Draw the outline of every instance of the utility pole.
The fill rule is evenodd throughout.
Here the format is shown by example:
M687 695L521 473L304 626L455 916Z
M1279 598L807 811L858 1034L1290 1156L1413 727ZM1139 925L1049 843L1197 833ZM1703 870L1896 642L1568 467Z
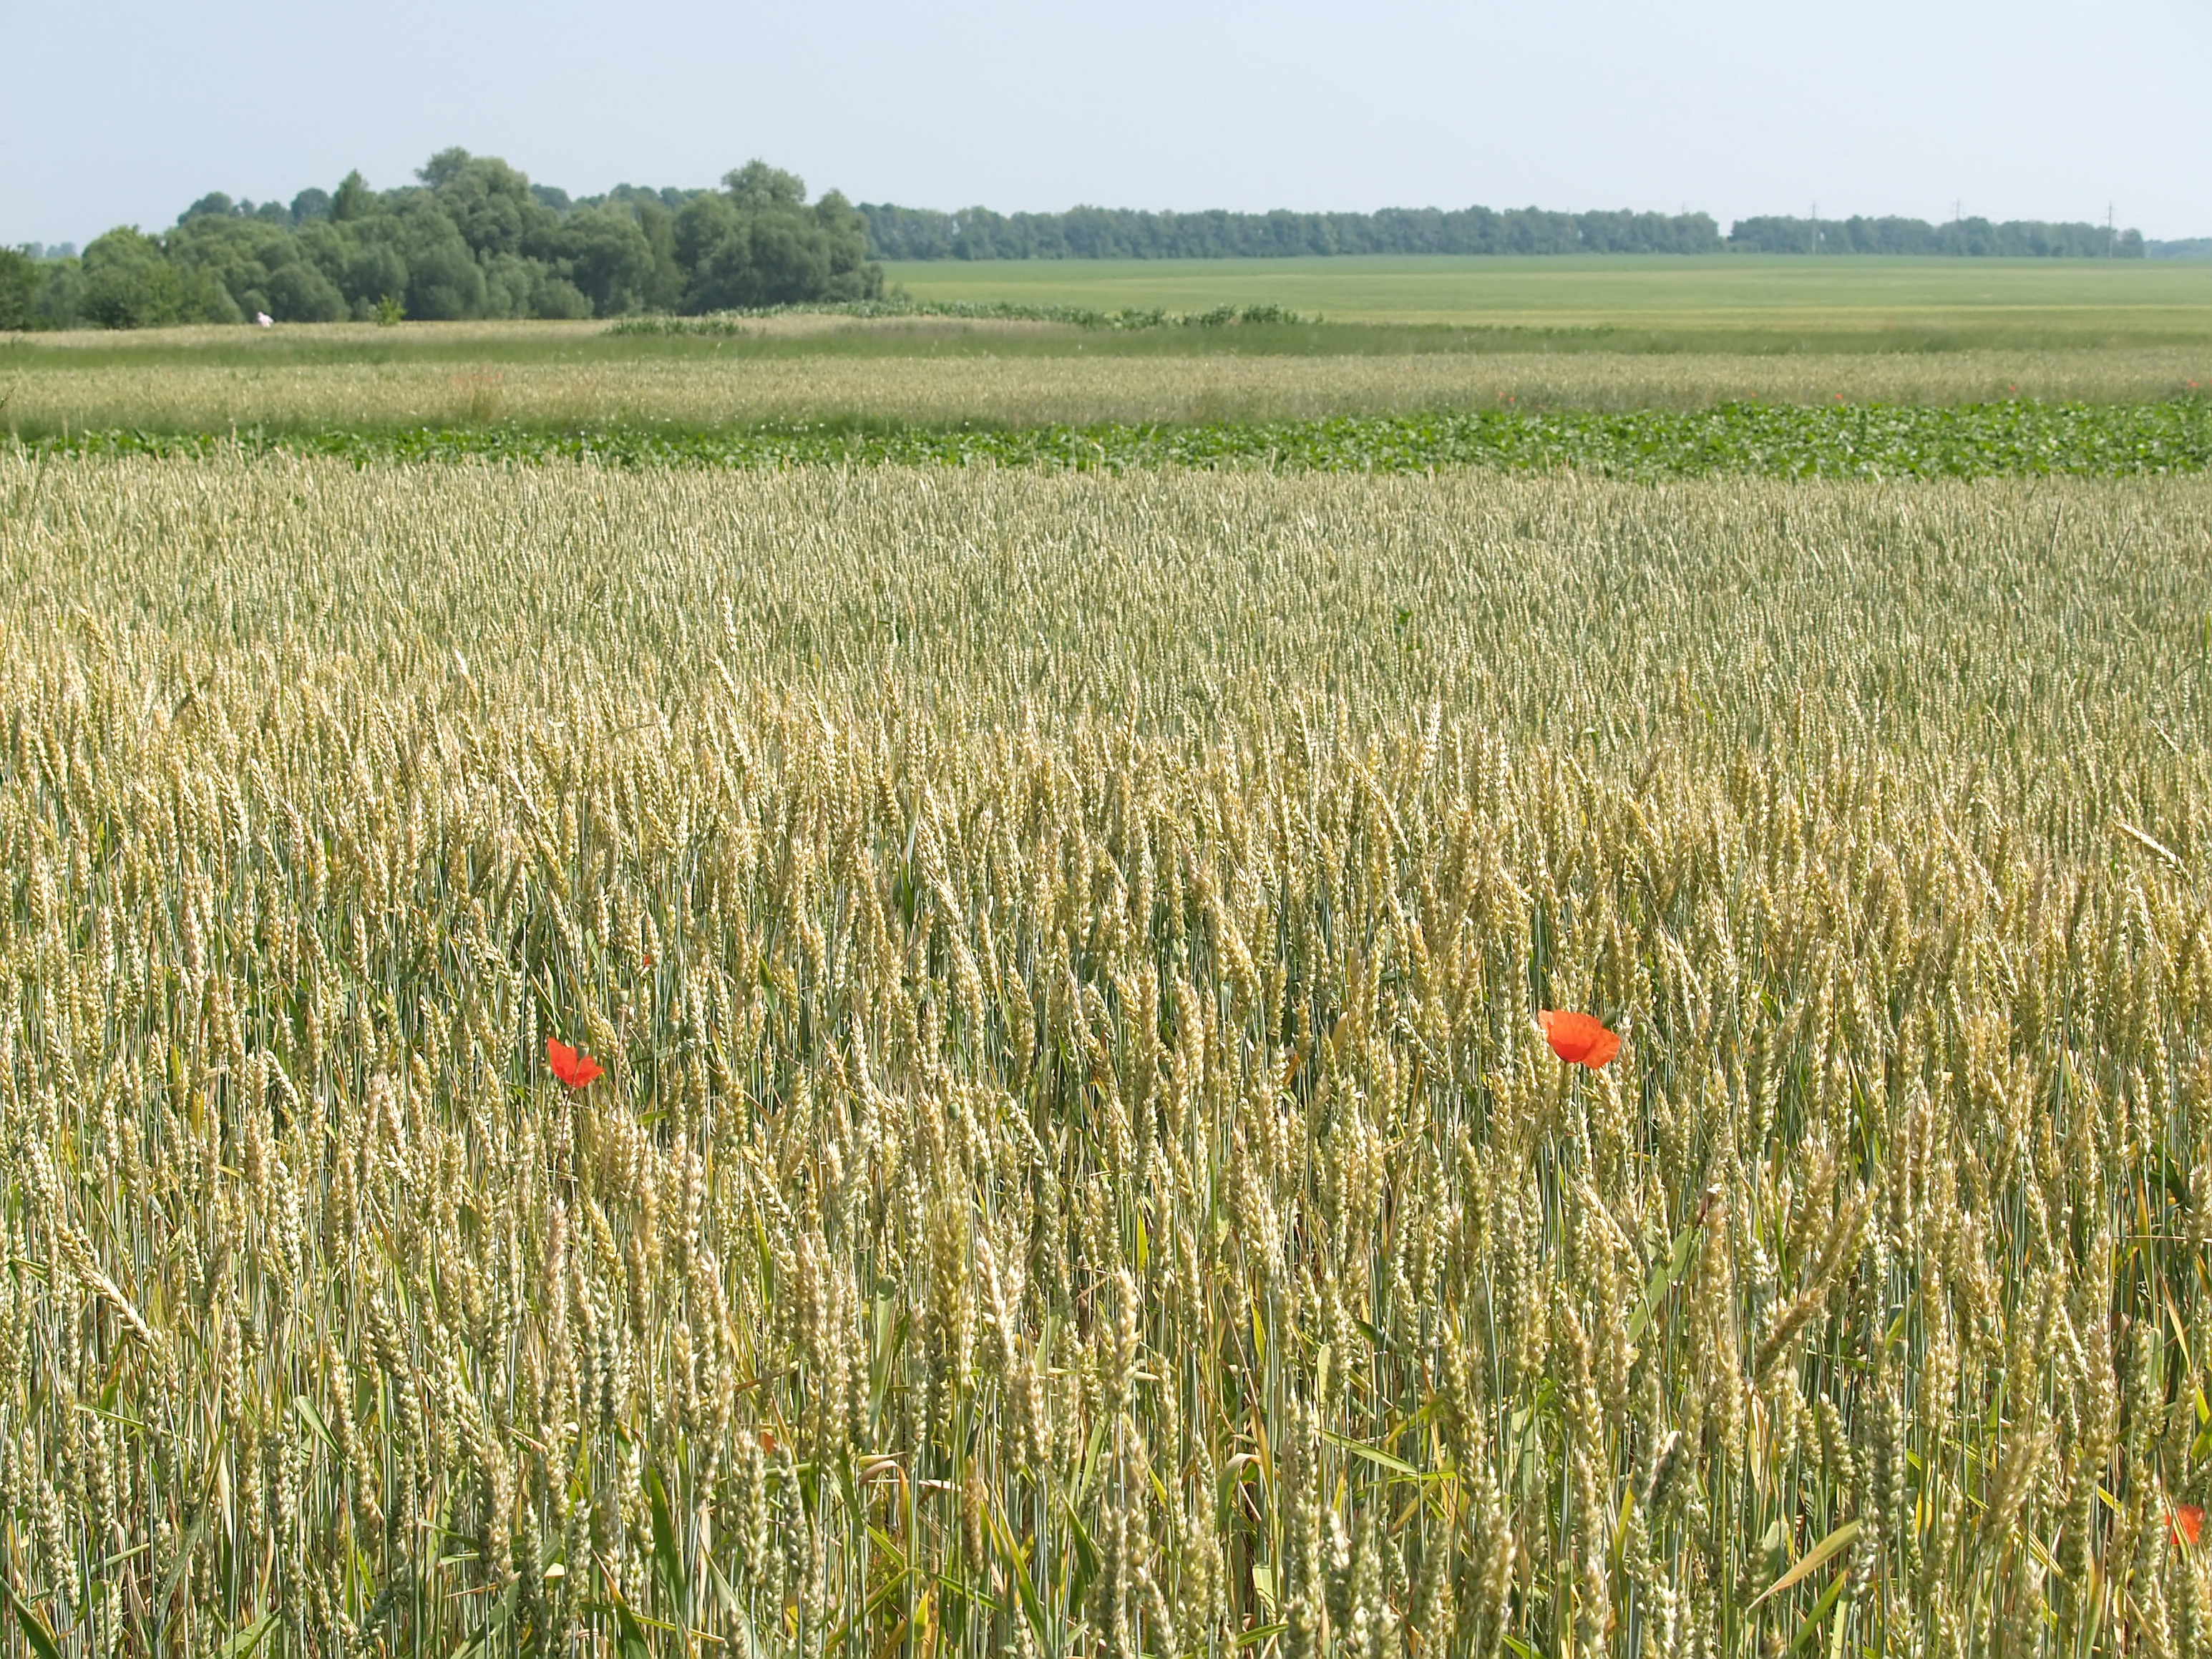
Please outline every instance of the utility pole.
M1814 242L1813 252L1816 254L1820 252L1821 242L1821 236L1817 200L1812 204L1812 226Z
M2107 226L2107 259L2115 258L2115 239L2114 204L2108 199Z

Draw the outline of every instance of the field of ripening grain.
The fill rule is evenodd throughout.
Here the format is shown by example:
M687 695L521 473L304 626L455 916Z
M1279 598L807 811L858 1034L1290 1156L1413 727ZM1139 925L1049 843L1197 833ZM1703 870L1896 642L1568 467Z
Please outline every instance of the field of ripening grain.
M927 469L739 471L47 457L0 453L0 1573L13 1651L91 1655L1280 1656L2204 1655L2212 1304L2212 484L2201 478L1864 483ZM1602 1070L1563 1065L1535 1022L1547 1007L1595 1013L1624 1039Z

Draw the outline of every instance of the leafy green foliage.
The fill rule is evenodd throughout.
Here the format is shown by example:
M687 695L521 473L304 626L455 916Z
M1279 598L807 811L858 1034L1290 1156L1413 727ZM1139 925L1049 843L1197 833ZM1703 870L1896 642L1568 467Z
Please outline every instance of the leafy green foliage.
M300 240L283 228L261 219L200 215L188 218L165 239L162 250L170 263L185 270L201 272L220 283L243 315L263 311L282 321L328 321L347 315L344 300L332 280L302 254Z
M885 259L1163 258L1407 253L1556 255L1582 252L1710 253L1723 247L1717 224L1709 215L1603 211L1574 214L1536 209L1386 209L1373 214L1325 212L1159 212L1079 206L1066 212L1000 214L978 205L951 213L864 203L873 252Z
M161 244L131 228L118 228L96 240L86 248L82 261L85 281L81 308L87 319L107 328L131 328L184 323L241 321L240 307L218 279L204 268L168 260Z
M1051 262L1370 256L1874 252L2142 258L2142 234L2081 223L1963 220L1942 227L1897 217L1827 222L1773 216L1738 221L1725 237L1706 213L1391 209L1372 213L1159 213L1082 206L1063 213L1000 215L979 206L954 213L849 202L836 190L809 204L801 179L757 159L725 175L719 191L619 186L600 197L575 199L503 161L451 146L417 168L417 184L379 192L356 169L331 191L309 187L285 204L207 192L160 239L128 228L131 256L96 278L92 263L52 262L29 300L0 301L11 327L137 326L178 321L241 320L262 312L282 322L370 319L385 295L403 295L410 316L429 320L750 313L790 305L868 304L883 299L885 276L875 260Z
M361 173L356 169L349 173L332 198L329 216L333 222L346 222L368 217L376 209L376 198Z
M501 161L454 148L438 152L418 172L418 184L379 193L356 171L331 191L303 191L291 204L239 203L219 191L200 198L162 237L118 228L88 247L83 260L34 279L15 326L64 327L83 320L117 329L191 321L240 321L262 312L280 322L382 319L382 301L397 297L409 317L428 320L617 316L646 310L869 301L882 295L881 270L867 262L866 221L835 191L809 204L800 179L757 161L726 176L722 192L621 191L577 204Z
M0 330L15 331L30 327L40 285L39 264L26 252L0 247Z
M1797 254L1865 254L2024 258L2145 258L2146 249L2142 233L2089 223L2013 221L1995 223L1983 217L1962 218L1943 225L1906 217L1854 216L1842 220L1805 219L1784 216L1764 216L1735 222L1727 243L1731 251Z
M2212 399L2189 398L2137 404L2012 402L1932 407L1851 404L1825 407L1735 404L1697 410L1495 412L1171 426L1123 424L994 428L788 423L690 431L623 428L556 431L506 426L208 435L105 430L31 442L42 453L214 454L234 441L255 450L348 458L362 464L388 460L594 461L619 465L781 466L803 464L1032 466L1082 471L1258 468L1291 471L1411 473L1461 465L1520 471L1575 471L1645 481L1723 476L1881 479L2057 475L2115 477L2196 473L2212 469Z
M1232 325L1310 325L1322 320L1272 304L1218 307L1202 313L1177 313L1158 308L1104 310L1080 306L1002 301L926 301L895 297L840 302L774 304L727 309L698 316L674 317L652 315L625 318L611 325L608 333L626 336L739 335L750 332L749 323L768 316L804 313L848 317L859 320L914 318L1051 322L1093 330L1133 331L1169 327L1217 327Z
M951 212L863 203L872 252L885 260L1254 258L1385 254L1561 255L1598 253L1863 253L2020 257L2144 257L2145 244L2139 230L2111 233L2100 225L1966 219L1942 225L1895 216L1820 221L1770 216L1736 221L1724 239L1711 215L1604 210L1569 213L1536 209L1386 209L1371 214L1324 212L1152 212L1082 206L1063 212L1000 214L979 206Z
M883 290L880 269L868 264L866 223L839 192L830 191L809 208L803 183L798 177L757 161L725 176L723 192L696 197L676 216L675 240L678 259L690 272L684 307L692 313L775 306L816 301L853 301L878 298Z
M575 211L561 228L556 240L574 289L590 302L586 314L618 315L643 309L659 298L658 252L638 215L617 206L599 206ZM653 211L665 222L669 216L656 208Z
M485 270L453 221L436 204L419 196L406 199L397 210L374 222L380 234L408 271L404 296L409 316L432 320L455 320L484 314L489 291Z

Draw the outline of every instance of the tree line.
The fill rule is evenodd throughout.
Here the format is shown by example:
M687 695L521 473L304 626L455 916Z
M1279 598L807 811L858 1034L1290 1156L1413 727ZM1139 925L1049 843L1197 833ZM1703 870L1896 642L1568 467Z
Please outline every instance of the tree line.
M1763 216L1737 221L1729 231L1729 246L1744 252L1793 254L1870 254L2025 258L2145 258L2147 246L2141 232L2087 223L2021 221L1995 222L1978 216L1939 223L1893 216L1820 220L1779 216Z
M1063 213L1000 214L978 206L953 213L865 203L858 209L868 222L871 254L885 260L1228 258L1367 254L1559 254L1582 252L1697 253L1719 251L1722 243L1716 222L1708 215L1620 211L1574 214L1536 209L1388 209L1370 214L1276 210L1259 214L1212 210L1184 213L1078 207Z
M575 202L498 159L451 148L430 158L412 185L379 192L353 172L332 191L305 190L289 203L237 201L219 191L202 198L160 234L118 227L69 258L33 259L28 248L0 252L0 329L142 326L180 323L385 319L585 318L652 310L692 313L881 295L882 270L868 258L866 220L835 190L810 203L799 177L756 161L726 175L719 190L655 190L629 186Z
M2079 222L1759 216L1735 221L1725 235L1706 213L1392 209L1372 213L1149 211L1079 206L1063 213L948 212L848 201L834 189L810 204L801 179L757 160L726 175L719 190L619 186L602 195L574 199L499 160L453 148L433 155L408 185L377 191L355 171L331 191L310 187L283 204L204 195L158 234L122 226L76 250L0 249L0 330L210 322L595 317L649 312L684 313L879 297L883 260L1249 258L1363 254L1782 253L2142 258L2148 250L2140 233Z
M1723 252L2142 258L2146 248L2139 230L2112 233L2100 225L1966 218L1943 224L1895 216L1820 220L1765 216L1736 221L1724 237L1711 215L1622 211L1560 212L1535 209L1384 210L1373 213L1159 212L1079 207L1064 213L999 213L979 206L953 213L862 202L872 256L884 260L1231 258L1387 254L1549 255L1601 253L1712 254Z

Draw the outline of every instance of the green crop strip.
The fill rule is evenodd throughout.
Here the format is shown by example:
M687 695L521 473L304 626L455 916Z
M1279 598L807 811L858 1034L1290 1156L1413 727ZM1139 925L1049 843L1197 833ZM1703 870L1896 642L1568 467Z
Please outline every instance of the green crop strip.
M2188 398L2138 404L2011 402L1942 407L1845 404L1809 407L1739 404L1693 411L1518 411L1187 425L1117 424L1000 428L786 424L695 430L622 427L561 431L503 426L198 434L106 429L27 441L21 447L46 454L210 455L232 450L331 457L364 465L387 461L596 462L620 466L691 465L751 468L803 465L1004 465L1114 471L1167 466L1406 473L1461 465L1527 471L1578 471L1636 480L1726 476L1874 478L2061 475L2114 477L2201 472L2212 466L2212 399Z
M1097 331L1263 325L1316 325L1323 319L1274 305L1221 305L1200 313L1171 312L1159 307L1102 308L1061 303L1027 304L1006 301L922 301L902 298L834 303L804 304L732 309L699 316L645 315L617 319L605 332L617 337L747 335L761 319L794 315L833 316L860 320L909 319L1059 323Z

